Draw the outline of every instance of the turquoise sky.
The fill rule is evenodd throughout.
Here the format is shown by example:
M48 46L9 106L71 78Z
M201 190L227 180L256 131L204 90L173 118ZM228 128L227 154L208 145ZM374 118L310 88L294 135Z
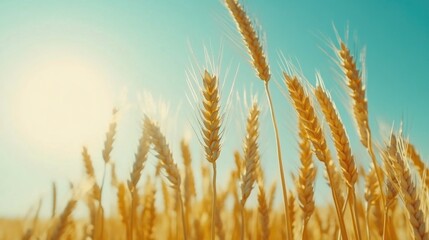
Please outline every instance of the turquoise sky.
M245 109L242 101L237 101L236 94L243 96L243 92L258 94L262 107L266 106L262 83L255 77L229 14L221 1L92 1L0 1L0 171L0 216L22 216L42 197L48 212L51 181L55 181L59 186L60 201L68 198L68 181L76 182L84 175L80 151L82 145L88 145L96 166L98 176L101 176L101 151L104 132L107 128L112 106L119 104L125 90L127 103L120 120L116 145L112 155L118 166L118 174L124 180L128 177L140 131L139 123L142 115L138 96L149 91L156 99L161 98L170 105L170 121L164 124L178 162L182 161L177 149L180 138L195 127L194 114L185 96L190 93L186 80L186 71L196 66L205 67L203 48L207 46L210 56L216 58L223 53L220 71L221 81L225 83L222 96L226 103L236 71L235 85L228 110L224 147L218 166L221 174L219 185L227 181L227 174L233 167L232 150L240 149ZM286 89L281 81L280 52L300 65L306 77L313 85L315 70L320 71L337 104L348 130L356 157L365 167L369 159L358 141L348 109L348 98L340 84L339 69L330 57L333 53L328 44L331 40L336 43L334 24L340 36L344 38L348 27L349 45L356 55L366 46L367 87L371 125L376 139L380 139L380 126L390 128L393 123L397 126L403 120L405 132L420 150L424 159L429 159L429 138L427 133L429 78L427 72L429 64L429 3L425 1L279 1L246 0L242 2L252 19L261 27L260 34L266 36L267 53L272 70L273 80L271 86L279 119L286 170L296 172L298 165L295 123L295 115L288 100L280 93ZM53 83L56 87L71 86L69 99L77 98L76 104L64 105L63 110L68 107L88 109L88 104L98 110L91 113L77 110L50 112L49 104L39 113L47 116L39 119L38 110L28 109L34 119L26 119L26 128L19 119L26 106L34 108L40 99L30 99L24 86L35 86L35 96L49 97L54 88L37 86L37 76L50 76L51 71L60 73ZM262 119L261 148L263 165L270 181L279 180L270 120L265 107ZM74 133L74 129L56 129L58 119L65 119L71 123L90 122L86 137L64 137L65 141L51 141L35 135L60 136ZM66 73L62 75L56 62L61 62L64 69L79 69L80 64L98 80L94 84L90 78L77 81ZM318 202L330 201L330 196L325 194L326 184L322 181L317 182ZM198 143L198 137L192 136L196 171L202 155ZM32 128L31 123L41 120L52 121L52 127L45 130ZM86 96L90 103L79 105L80 96ZM67 63L77 64L77 68L68 68ZM153 169L153 158L146 168ZM56 106L61 106L62 102L55 98ZM92 90L84 89L87 85L94 86ZM49 144L41 145L42 140Z

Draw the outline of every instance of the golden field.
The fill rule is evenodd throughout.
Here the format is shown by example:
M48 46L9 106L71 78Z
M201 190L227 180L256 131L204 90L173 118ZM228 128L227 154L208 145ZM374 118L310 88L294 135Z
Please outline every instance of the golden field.
M194 129L198 136L205 158L201 169L194 169L195 154L191 152L190 142L184 138L180 143L180 159L174 159L169 142L159 123L151 116L145 115L132 169L127 179L118 179L111 153L114 148L118 122L118 109L113 110L111 123L106 133L102 155L104 162L103 176L96 176L91 155L86 147L82 147L82 167L86 173L81 185L70 187L70 199L65 203L57 203L57 187L53 183L52 190L51 218L39 217L40 204L24 219L0 219L0 239L237 239L429 239L428 189L429 185L428 167L411 141L399 130L385 133L388 138L379 143L375 142L370 124L363 70L345 41L338 39L338 44L332 44L351 105L351 112L355 122L355 129L346 129L341 117L321 76L317 73L317 84L311 87L298 68L284 60L283 86L298 120L295 130L298 140L300 163L298 171L292 173L292 182L287 182L285 162L277 126L276 111L280 110L272 100L271 93L272 86L270 65L259 37L243 7L236 0L224 0L250 57L250 61L258 79L254 82L264 88L274 132L277 159L269 159L278 163L278 169L263 169L263 160L259 143L261 105L255 97L246 111L247 117L240 120L246 131L245 135L239 137L243 146L228 158L235 163L235 168L221 176L228 176L227 185L219 186L216 163L222 151L222 147L225 119L219 76L209 70L199 72L200 89L194 89L199 102L195 110L198 120L198 129ZM315 183L317 174L323 175L330 189L329 196L330 201L321 206L315 204ZM365 159L370 159L370 169L362 168L362 163L354 155L347 132L356 131L360 142L366 151ZM156 176L145 176L145 170L148 158L156 159ZM102 201L105 191L112 191L116 198L112 204L107 205ZM264 175L277 170L280 177L276 182L268 184ZM75 210L79 204L86 207L84 216L75 216ZM105 213L105 209L115 206L110 215ZM249 195L255 195L257 201L250 203ZM280 205L274 201L276 195L282 200ZM197 187L196 180L201 179L201 188ZM66 206L60 210L57 205Z

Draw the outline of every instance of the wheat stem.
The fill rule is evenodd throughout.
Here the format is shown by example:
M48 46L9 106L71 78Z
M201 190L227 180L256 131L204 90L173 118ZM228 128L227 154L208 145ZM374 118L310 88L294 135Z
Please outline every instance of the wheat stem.
M276 147L277 155L278 159L279 169L281 180L283 199L285 216L285 220L287 229L287 234L288 240L292 240L292 228L290 220L288 217L289 216L288 207L288 196L287 192L288 192L284 173L283 166L281 148L278 130L274 109L268 84L267 80L264 85L265 87L265 92L268 100L271 116L274 132L276 143Z
M211 239L214 240L215 238L215 221L216 203L217 196L216 189L216 174L217 176L216 167L216 162L212 162L213 173L212 180L212 189L213 193L212 200L212 211L211 215L212 219L211 230Z

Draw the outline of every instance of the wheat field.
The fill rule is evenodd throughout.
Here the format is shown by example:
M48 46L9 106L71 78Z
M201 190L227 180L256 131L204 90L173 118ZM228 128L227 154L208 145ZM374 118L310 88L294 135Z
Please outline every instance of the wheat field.
M337 62L350 106L355 128L346 129L339 111L320 74L316 73L317 83L312 86L293 63L284 59L281 84L277 85L271 80L271 67L258 32L241 4L235 0L225 0L225 6L229 11L250 60L248 67L255 70L255 85L265 89L273 132L268 135L274 139L277 159L263 159L260 141L261 100L254 97L246 112L246 118L239 119L246 133L234 139L243 145L233 153L222 152L225 124L223 98L220 76L206 68L197 78L202 89L195 89L199 100L195 109L198 124L194 132L204 153L201 170L193 168L192 162L197 160L197 154L191 151L190 143L185 136L179 144L181 153L173 154L170 141L154 116L144 115L134 161L128 177L123 179L117 177L114 161L111 157L119 124L117 116L121 109L114 109L101 152L103 161L103 176L96 176L93 159L86 146L82 147L81 156L82 166L85 176L81 185L69 187L69 201L57 204L57 185L52 184L51 211L49 218L39 216L40 204L24 219L0 219L0 239L127 239L287 239L424 239L429 240L429 185L428 166L410 139L399 129L384 133L385 139L377 142L371 129L363 70L345 41L340 38L331 46ZM299 149L299 169L295 173L288 169L286 151L293 151L280 141L276 116L284 103L292 106L298 120L294 129ZM324 198L329 200L322 205L316 204L315 184L317 175L322 175L330 190ZM366 155L363 159L355 157L349 136L349 132L356 132ZM279 178L269 184L264 177L268 170L263 168L263 161L275 161L279 169L269 169L269 173L278 172ZM234 168L219 174L216 164L221 153L235 163ZM271 90L282 88L288 97L281 103L272 100ZM156 167L155 176L147 175L145 171L150 160ZM112 204L106 204L103 197L107 190L116 197ZM217 186L218 176L228 176L227 185ZM74 214L77 206L84 206L84 214ZM361 167L368 158L369 169ZM195 184L200 178L203 184ZM277 205L275 198L281 199Z

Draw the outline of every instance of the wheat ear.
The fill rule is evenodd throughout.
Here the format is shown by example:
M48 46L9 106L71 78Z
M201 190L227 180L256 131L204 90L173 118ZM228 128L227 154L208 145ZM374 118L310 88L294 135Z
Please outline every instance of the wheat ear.
M377 178L379 182L380 192L382 200L383 206L385 206L386 202L382 187L383 183L381 175L381 171L376 159L373 149L372 139L371 134L371 130L369 125L368 110L368 105L366 97L366 93L364 84L361 74L356 66L356 63L348 48L344 42L340 42L340 48L338 51L338 55L341 61L341 65L343 70L346 77L347 85L350 90L350 95L353 101L353 112L361 142L367 149L368 151L376 172Z
M396 198L398 194L399 188L398 178L396 176L395 172L394 167L391 160L396 158L397 150L396 146L388 145L382 152L382 157L386 174L386 205L384 209L384 219L382 235L384 239L388 233L387 229L389 217L388 218L390 208L395 202Z
M192 215L192 201L195 196L196 196L194 175L192 167L192 159L189 144L187 141L183 140L180 143L181 150L183 161L185 167L184 186L184 203L186 211L185 210L185 215L187 230L188 228L191 232L190 226L191 221L192 223L192 219L190 219Z
M378 183L379 185L379 183L376 176L375 169L372 167L368 172L365 177L365 187L364 198L367 204L366 207L366 229L367 239L371 239L371 235L370 228L371 230L370 221L370 214L371 206L375 205L380 196L378 192L377 191L379 188Z
M82 152L82 157L84 164L86 174L88 178L92 181L94 181L92 189L92 196L95 200L100 201L101 197L100 188L96 181L95 174L91 158L86 147L83 147Z
M253 186L256 180L256 170L259 164L259 148L258 144L259 130L259 109L255 101L250 109L247 119L246 128L246 136L245 136L243 149L244 155L244 171L241 177L241 210L244 212L245 204L253 188ZM241 234L241 239L244 239L244 229L245 225L244 218L244 213L242 212Z
M244 41L247 48L248 52L252 59L252 64L256 71L259 78L267 83L270 79L270 71L262 46L249 18L243 8L238 2L237 0L225 0L227 6L236 23L238 29Z
M133 238L134 228L134 222L136 215L136 210L138 207L138 198L139 200L137 189L137 185L141 177L141 173L144 167L146 161L150 146L150 139L148 135L143 131L139 141L138 149L135 155L135 160L133 166L132 172L130 174L130 179L127 183L128 188L131 194L131 200L130 223L131 239Z
M107 166L111 161L111 153L113 149L113 144L115 139L117 123L117 117L118 111L115 107L112 112L112 119L109 125L109 126L108 130L106 134L106 138L104 142L104 147L102 151L102 155L104 162L103 174L100 189L99 208L98 206L97 213L97 218L100 224L98 231L97 232L97 233L101 234L96 236L93 238L99 239L97 238L103 239L104 237L104 208L103 208L101 199L104 186L105 178L106 176Z
M299 144L300 154L300 162L299 175L297 181L296 187L297 191L297 196L302 213L302 237L304 240L307 236L307 224L310 218L314 211L315 207L314 192L314 188L316 173L316 169L313 162L311 148L311 143L308 138L306 132L303 122L299 120L299 134L300 140Z
M288 205L287 187L284 173L283 166L280 142L276 118L268 83L271 76L269 66L266 59L266 56L263 50L262 46L249 18L243 8L238 2L237 0L225 0L226 5L235 21L238 29L242 36L244 42L252 59L252 64L257 73L258 76L264 83L265 90L269 105L276 143L276 147L278 159L279 169L281 179L284 208L285 214L284 214L287 227L287 239L292 240L291 225L288 216L289 216L287 207Z
M259 131L259 108L255 102L250 109L249 114L247 118L246 131L246 135L244 141L244 170L245 170L242 176L241 188L242 194L241 203L244 207L246 201L250 194L254 184L256 180L256 170L259 164L258 162L260 157L259 154L259 147L258 143Z
M292 228L292 236L294 240L295 238L295 233L294 235L295 229L295 224L296 214L296 210L295 205L296 199L292 191L290 191L288 195L289 197L288 203L289 203L288 209L289 215L290 213L289 218L291 222Z
M57 240L61 239L61 238L66 231L66 229L70 223L70 219L73 211L75 209L77 202L77 198L76 200L74 196L73 198L69 200L65 208L61 214L59 218L59 220L54 229L56 229L55 230L51 238L51 240Z
M126 186L123 182L119 182L117 188L117 206L121 217L121 221L124 225L126 230L126 239L128 240L131 238L131 234L129 226L129 222L130 220L129 215L130 208L129 210L129 205L128 194Z
M141 173L143 169L146 162L150 146L150 139L148 135L143 132L142 131L142 135L139 141L138 149L136 154L135 155L135 160L133 166L132 172L130 174L130 180L127 182L128 188L130 192L134 192L141 177Z
M218 158L220 153L221 137L221 128L220 103L219 85L217 77L212 75L207 71L205 71L203 77L203 84L202 95L203 95L201 112L202 132L206 160L212 164L213 172L213 176L212 185L213 189L212 210L211 239L214 240L215 236L215 229L216 193L216 161Z
M284 79L289 91L290 96L300 119L304 124L307 135L313 146L317 157L325 166L328 177L328 181L331 185L332 196L334 200L337 217L339 222L341 235L344 240L348 239L343 217L342 212L342 205L338 199L339 194L336 188L337 185L334 178L334 172L332 172L333 162L320 124L315 111L311 104L310 99L299 81L296 77L292 77L285 73L284 74Z
M354 229L356 239L362 239L361 234L359 220L358 216L356 214L357 210L356 201L355 184L358 178L358 173L354 158L352 154L347 134L336 108L329 94L323 86L322 80L319 75L320 81L314 90L317 101L318 101L326 120L329 126L336 150L339 161L345 181L349 189L350 199L350 207Z
M429 168L428 168L413 144L409 143L411 142L406 142L405 145L406 150L408 158L412 161L414 165L417 169L421 179L425 186L425 188L429 188L429 177L428 172L429 174Z
M154 240L153 233L156 215L155 200L156 189L153 189L152 185L148 184L150 186L148 187L147 188L146 193L144 197L144 205L142 213L142 224L141 222L143 229L143 239Z
M144 130L148 135L156 153L156 157L160 162L162 168L166 171L166 176L170 183L172 188L175 190L176 198L178 198L181 215L182 221L184 239L187 240L187 232L185 223L184 214L183 203L180 189L181 179L177 165L173 159L172 153L166 140L164 135L161 132L159 127L146 116L145 115L144 122Z
M101 238L101 232L103 228L103 221L100 221L100 218L102 218L103 212L101 200L101 189L96 180L95 174L91 158L86 147L83 147L82 152L82 156L84 163L86 174L87 176L93 183L91 190L91 198L87 200L87 203L92 212L91 215L91 223L94 228L92 232L92 238L96 239ZM97 203L97 209L93 202L91 202L95 200Z
M392 134L390 140L390 148L397 148L395 158L391 160L394 167L399 184L401 196L404 203L409 216L410 221L409 222L412 229L413 235L416 240L425 239L429 239L429 233L426 226L425 219L427 219L426 215L421 204L417 191L415 183L413 182L411 173L409 167L404 160L404 157L406 154L404 147L405 147L402 139L397 140L396 136Z
M261 239L266 240L270 239L270 228L269 213L269 209L268 202L266 198L266 195L265 190L263 184L259 184L258 201L258 205L259 221L261 225Z

